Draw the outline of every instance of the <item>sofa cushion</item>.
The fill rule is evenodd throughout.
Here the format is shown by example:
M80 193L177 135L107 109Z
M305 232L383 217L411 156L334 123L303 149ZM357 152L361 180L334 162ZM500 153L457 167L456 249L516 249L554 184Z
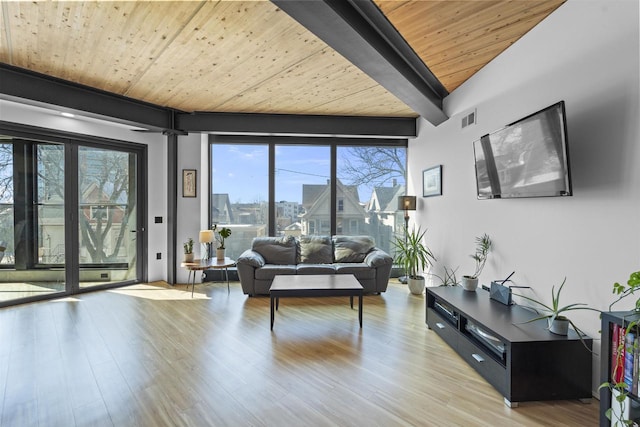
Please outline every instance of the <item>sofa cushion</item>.
M329 264L333 262L332 242L330 236L301 236L299 240L300 244L301 263L316 264Z
M359 263L363 262L366 256L375 246L373 239L368 236L342 236L334 236L334 240L335 262L352 262Z
M334 264L297 264L297 274L301 275L328 274L335 274L335 268Z
M296 275L296 265L282 265L268 264L264 266L255 270L255 280L272 280L277 275Z
M285 236L281 237L255 237L252 244L252 249L260 254L265 260L267 264L285 265L296 264L297 246L295 239L291 236Z
M335 264L336 274L352 274L358 279L374 279L376 275L376 271L372 267L367 264L363 263L339 263Z

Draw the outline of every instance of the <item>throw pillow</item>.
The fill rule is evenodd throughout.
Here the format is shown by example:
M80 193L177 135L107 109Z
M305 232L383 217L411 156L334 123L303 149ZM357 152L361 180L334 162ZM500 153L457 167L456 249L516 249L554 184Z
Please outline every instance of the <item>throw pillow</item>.
M333 262L332 244L330 236L300 236L300 245L301 263L324 264L328 264Z
M266 263L280 265L291 265L296 264L296 255L297 249L295 239L291 236L286 236L282 237L255 237L252 244L252 249L260 254L264 258Z
M334 236L335 258L337 262L355 262L359 263L363 262L366 256L375 246L373 239L368 236Z

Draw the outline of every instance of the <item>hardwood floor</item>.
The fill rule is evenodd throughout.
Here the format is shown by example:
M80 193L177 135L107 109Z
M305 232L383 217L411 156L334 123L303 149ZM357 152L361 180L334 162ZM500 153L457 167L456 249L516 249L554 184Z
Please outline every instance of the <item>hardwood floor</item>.
M431 331L424 324L424 297L410 295L406 287L394 282L382 296L365 296L363 328L358 327L357 309L350 310L348 298L282 299L273 330L269 331L269 298L244 296L237 281L228 292L226 283L197 285L194 299L184 285L171 288L160 284L138 285L111 291L100 291L71 298L0 309L0 426L406 426L597 426L598 400L588 404L571 401L523 403L518 409L507 409L501 396Z

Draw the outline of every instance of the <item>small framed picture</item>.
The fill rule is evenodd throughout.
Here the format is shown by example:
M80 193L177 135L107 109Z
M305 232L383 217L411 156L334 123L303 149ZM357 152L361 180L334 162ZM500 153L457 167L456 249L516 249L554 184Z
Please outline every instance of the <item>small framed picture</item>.
M197 197L197 170L193 169L183 169L182 174L182 183L183 197Z
M433 167L423 170L423 197L429 197L433 196L442 195L442 165L438 165Z

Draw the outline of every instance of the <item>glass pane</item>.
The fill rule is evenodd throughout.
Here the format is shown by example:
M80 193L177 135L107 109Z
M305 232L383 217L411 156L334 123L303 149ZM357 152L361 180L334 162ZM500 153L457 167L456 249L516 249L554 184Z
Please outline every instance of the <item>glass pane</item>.
M379 147L365 146L363 147L339 147L337 151L337 173L338 177L337 202L337 234L350 235L369 235L375 239L376 246L392 254L392 242L396 233L401 237L403 224L403 212L397 210L397 197L405 194L406 158L406 147Z
M276 146L275 173L275 193L277 212L276 235L331 235L330 210L331 203L330 170L330 146L290 146Z
M64 150L62 146L48 145L37 145L37 179L38 233L38 263L54 265L58 267L65 265L64 203Z
M213 144L211 148L211 174L212 178L210 204L212 224L231 228L232 234L225 242L226 256L235 259L245 250L251 247L251 243L254 237L268 235L268 209L269 177L268 168L269 158L267 145L239 145ZM185 241L190 236L184 236Z
M14 261L13 251L14 245L14 224L13 187L13 145L9 143L0 143L0 265L13 265Z
M0 145L0 269L0 302L57 293L65 291L65 271L63 262L51 269L42 264L49 248L59 245L58 236L62 236L62 252L64 255L64 149L62 145L46 144L4 137L0 137L3 142ZM42 196L46 189L48 197Z
M137 279L136 220L136 154L106 149L80 147L78 152L79 202L79 245L80 287L85 288L112 282Z

